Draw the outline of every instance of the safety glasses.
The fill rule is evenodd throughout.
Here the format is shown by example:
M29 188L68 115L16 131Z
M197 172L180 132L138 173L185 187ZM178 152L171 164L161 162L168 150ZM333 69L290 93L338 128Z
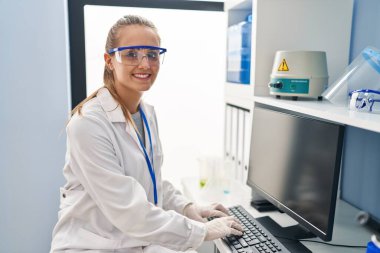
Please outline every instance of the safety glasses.
M362 111L366 110L372 113L374 105L376 102L380 103L380 91L368 89L358 89L360 90L355 90L350 92L349 94L350 100L350 109L362 110Z
M108 51L109 54L115 54L116 61L122 64L132 66L138 66L142 61L145 56L151 67L152 66L157 66L163 63L164 54L168 49L152 46L138 45L136 46L126 46L122 47L114 48Z

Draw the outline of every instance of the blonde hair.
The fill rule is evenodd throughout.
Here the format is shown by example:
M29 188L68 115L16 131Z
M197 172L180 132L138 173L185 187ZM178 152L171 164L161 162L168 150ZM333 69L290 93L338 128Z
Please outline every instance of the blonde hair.
M108 53L110 49L117 47L119 31L123 27L131 25L139 25L148 27L155 31L160 41L160 38L155 25L150 21L140 16L132 15L126 15L118 20L109 30L106 42L105 49L106 53ZM113 98L117 101L120 106L127 121L131 122L134 128L136 128L132 118L131 114L123 102L121 98L117 92L115 86L115 80L113 72L105 63L104 70L103 79L104 87L108 89ZM84 104L88 101L93 98L97 95L99 89L98 89L77 105L71 112L71 118L76 112L80 115Z

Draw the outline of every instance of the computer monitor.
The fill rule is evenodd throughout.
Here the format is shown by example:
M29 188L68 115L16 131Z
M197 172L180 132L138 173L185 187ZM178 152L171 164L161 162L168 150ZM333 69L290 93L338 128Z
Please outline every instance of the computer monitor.
M298 227L280 228L284 231L274 231L273 234L298 239L317 236L326 241L331 240L333 228L340 167L344 129L343 125L326 121L295 113L262 105L256 103L253 112L253 120L250 155L250 163L247 184L278 208L289 215L299 223Z

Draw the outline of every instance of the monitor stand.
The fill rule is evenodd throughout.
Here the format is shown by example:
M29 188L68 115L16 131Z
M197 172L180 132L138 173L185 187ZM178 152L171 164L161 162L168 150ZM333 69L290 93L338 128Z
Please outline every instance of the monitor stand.
M304 245L297 240L302 239L317 237L315 235L298 225L287 227L282 227L273 220L268 216L260 217L255 219L261 224L281 242L290 252L295 253L301 252L304 253L311 253L311 251L304 246Z
M275 211L279 211L281 212L278 208L268 201L266 200L252 200L251 202L251 206L255 208L257 211L262 212Z

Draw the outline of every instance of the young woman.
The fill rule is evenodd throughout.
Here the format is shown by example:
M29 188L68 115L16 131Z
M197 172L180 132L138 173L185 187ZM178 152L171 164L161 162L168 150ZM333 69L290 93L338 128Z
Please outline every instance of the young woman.
M183 251L197 248L205 240L213 240L230 234L241 235L242 228L236 219L228 215L227 210L219 203L208 207L201 207L189 202L169 183L161 179L162 152L154 108L141 100L143 93L151 88L157 76L160 66L160 61L166 49L160 47L160 38L155 27L150 21L138 16L125 16L112 26L107 37L105 51L104 86L88 97L73 110L71 118L67 126L67 147L66 162L63 172L67 181L61 192L59 219L54 229L51 252L164 252ZM221 217L208 222L203 219L211 216Z

